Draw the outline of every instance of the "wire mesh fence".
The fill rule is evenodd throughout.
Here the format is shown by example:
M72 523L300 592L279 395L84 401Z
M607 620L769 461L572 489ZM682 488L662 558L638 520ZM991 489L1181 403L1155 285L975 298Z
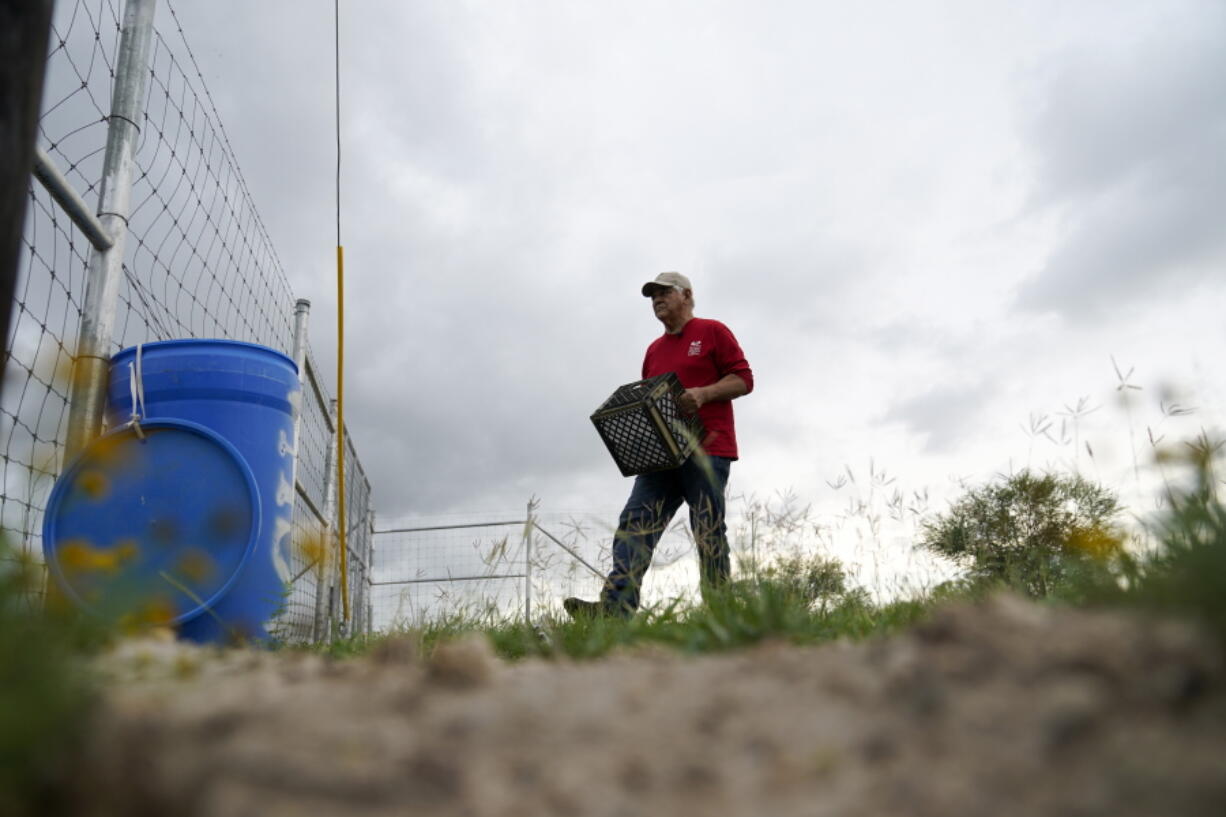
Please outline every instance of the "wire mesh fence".
M526 571L524 529L526 520L522 518L439 525L423 524L376 531L378 543L373 573L372 598L372 628L380 631L421 625L456 614L470 620L507 618L524 609Z
M192 337L219 337L252 342L288 351L293 343L293 298L287 278L253 201L182 30L175 19L176 33L165 37L155 29L145 119L136 156L138 172L133 184L129 231L131 249L126 260L116 343L119 348L144 340Z
M610 545L617 513L539 513L531 508L523 516L494 518L474 513L461 522L444 518L421 519L373 531L376 542L372 584L372 629L380 632L421 626L427 622L457 618L470 622L500 622L526 618L534 622L561 613L561 599L571 595L595 598L611 565ZM672 522L657 546L644 587L644 598L651 601L682 596L697 589L696 559L683 558L695 552L684 518Z
M345 522L348 571L348 593L350 604L350 632L361 633L370 631L370 613L371 565L373 561L373 529L374 515L371 502L370 487L355 450L346 434L346 517Z
M335 427L335 420L331 407L331 401L317 375L318 368L308 348L305 358L303 385L302 408L299 420L297 478L299 491L320 516L328 503L329 476L334 467L331 450Z
M597 512L543 512L533 510L521 517L472 514L463 519L440 517L415 519L376 530L372 588L372 630L384 633L451 618L470 623L500 623L527 618L535 624L562 616L561 601L570 595L595 600L611 567L611 548L619 511L611 508ZM846 505L836 512L818 511L789 492L767 497L739 494L729 498L727 529L735 582L767 576L772 565L792 557L836 562L850 587L864 590L877 603L928 592L957 573L954 567L913 546L924 508L904 508L891 496L846 486ZM641 591L644 608L699 601L699 559L684 509L674 517L658 543Z
M335 595L336 559L327 557L335 532L333 407L305 338L295 338L295 297L250 193L173 5L164 2L153 30L147 70L148 84L137 146L111 352L140 343L183 338L221 338L261 344L293 355L296 341L305 346L297 452L294 557L279 631L296 640L320 636L330 609L324 596ZM50 488L64 464L73 366L93 248L84 229L62 210L50 192L32 181L23 236L23 248L0 405L1 529L25 558L41 557L40 531ZM78 197L92 204L100 195L124 15L119 0L80 0L56 4L37 146ZM346 445L348 518L361 522L350 534L350 596L368 610L370 488L352 444ZM350 624L365 628L369 618L364 612Z

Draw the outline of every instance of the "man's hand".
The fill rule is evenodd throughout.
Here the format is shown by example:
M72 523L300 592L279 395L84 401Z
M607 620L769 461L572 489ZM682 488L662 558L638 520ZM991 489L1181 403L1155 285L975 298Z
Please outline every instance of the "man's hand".
M678 398L678 404L682 411L688 415L696 413L700 407L709 402L721 400L731 400L748 393L748 387L745 381L739 376L735 374L728 374L715 383L708 386L686 389Z
M678 404L683 413L687 415L692 415L697 413L699 408L708 401L706 395L706 390L703 386L698 388L686 389L678 398Z

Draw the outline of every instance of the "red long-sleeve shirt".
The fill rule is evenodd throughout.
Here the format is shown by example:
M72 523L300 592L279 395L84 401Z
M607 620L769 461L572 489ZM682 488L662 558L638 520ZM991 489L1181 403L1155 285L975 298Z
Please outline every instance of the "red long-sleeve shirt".
M649 345L644 358L642 370L643 379L674 371L683 387L688 389L711 385L729 374L736 374L745 381L748 391L752 391L754 383L751 369L738 342L728 327L716 320L691 318L677 335L664 334ZM701 445L709 455L738 459L732 400L719 400L704 404L698 411L707 433Z

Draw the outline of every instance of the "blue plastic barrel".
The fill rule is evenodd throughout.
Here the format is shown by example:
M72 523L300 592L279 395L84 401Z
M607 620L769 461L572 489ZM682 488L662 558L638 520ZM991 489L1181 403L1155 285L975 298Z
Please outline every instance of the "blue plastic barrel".
M176 625L182 637L201 642L268 637L267 626L283 604L290 580L293 512L293 422L300 395L297 367L288 356L267 347L226 340L177 340L146 344L138 348L125 349L113 358L108 393L107 422L112 431L87 448L65 471L52 492L44 524L44 548L51 571L68 596L82 606L110 613L116 603L127 613ZM133 390L143 391L143 411L133 426Z

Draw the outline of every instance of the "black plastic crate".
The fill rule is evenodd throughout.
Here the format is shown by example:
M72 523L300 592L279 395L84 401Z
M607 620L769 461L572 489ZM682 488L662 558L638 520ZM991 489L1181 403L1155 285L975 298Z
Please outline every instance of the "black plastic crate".
M677 399L684 391L676 375L672 372L620 386L590 417L624 477L679 467L683 464L706 434L698 415L686 416L681 412Z

